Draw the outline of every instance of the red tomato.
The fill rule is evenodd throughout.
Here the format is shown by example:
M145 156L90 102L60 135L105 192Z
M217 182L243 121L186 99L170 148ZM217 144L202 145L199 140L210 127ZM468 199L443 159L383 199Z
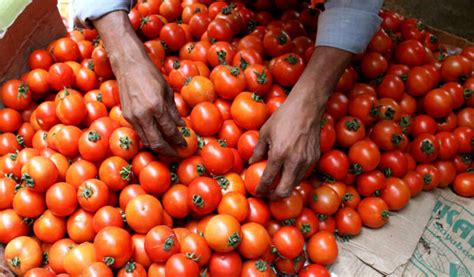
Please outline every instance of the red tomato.
M473 197L474 195L474 174L472 173L462 173L458 175L457 175L454 181L453 185L453 189L455 193L464 197Z
M268 117L267 107L263 101L263 99L257 95L249 92L242 92L236 97L232 103L231 108L231 114L233 119L238 126L244 129L251 130L257 130L261 127Z
M338 254L338 249L334 235L326 231L320 231L314 235L309 239L307 247L308 251L308 255L311 261L318 264L327 265L334 263Z
M153 194L160 194L165 192L169 187L171 183L171 174L169 170L163 163L156 161L152 161L145 167L141 170L139 176L140 184L144 190L148 193Z
M198 177L191 182L188 187L188 196L187 200L190 208L194 213L201 215L205 215L210 213L216 209L218 205L222 198L222 195L220 187L217 182L213 179L208 177Z
M359 205L357 210L362 220L363 225L370 228L379 228L386 224L388 221L389 214L388 207L384 200L378 197L367 197L362 200Z

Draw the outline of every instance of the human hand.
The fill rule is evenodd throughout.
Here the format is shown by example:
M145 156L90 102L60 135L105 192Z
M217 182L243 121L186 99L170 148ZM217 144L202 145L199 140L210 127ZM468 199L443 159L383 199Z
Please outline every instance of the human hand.
M309 84L304 81L299 81L294 87L286 101L280 108L276 110L260 130L259 141L250 160L251 163L263 159L268 152L267 166L256 189L257 195L263 196L268 195L272 198L277 198L288 197L293 189L303 178L307 170L313 163L319 159L320 153L319 149L320 119L323 109L323 102L312 106L310 99L318 94L314 85ZM281 170L282 176L274 192L269 191L272 183Z
M141 138L143 145L165 155L177 155L171 144L179 146L185 146L186 142L176 127L185 125L179 114L175 105L173 92L164 78L149 58L144 48L143 43L139 40L130 24L130 20L124 11L116 11L105 15L93 22L104 42L105 47L109 56L112 68L117 80L119 87L121 104L124 116L133 126Z

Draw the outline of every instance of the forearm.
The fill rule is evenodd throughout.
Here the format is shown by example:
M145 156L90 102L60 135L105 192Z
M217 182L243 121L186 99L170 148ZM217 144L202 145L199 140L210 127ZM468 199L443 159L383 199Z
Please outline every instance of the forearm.
M301 97L306 97L306 100L312 105L320 108L324 105L334 89L340 77L350 62L353 55L352 53L332 47L318 46L315 50L296 86L300 88L299 90L307 92Z
M124 76L131 67L136 65L135 70L144 62L150 62L147 54L142 43L137 36L131 25L126 12L122 11L115 11L93 21L92 21L103 41L111 63L112 68L116 76Z

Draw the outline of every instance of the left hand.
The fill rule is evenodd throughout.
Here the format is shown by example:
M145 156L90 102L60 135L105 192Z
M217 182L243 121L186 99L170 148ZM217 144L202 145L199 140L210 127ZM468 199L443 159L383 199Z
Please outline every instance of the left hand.
M313 84L309 84L299 81L294 87L290 95L282 106L276 110L260 130L259 137L259 141L250 160L250 163L263 159L268 150L268 157L267 166L256 189L257 196L269 196L272 198L279 198L288 197L291 193L293 189L303 178L307 170L313 163L319 159L320 153L319 147L320 131L320 119L323 109L325 103L317 103L318 101L310 101L315 99L317 95L324 94ZM282 170L282 176L280 181L273 193L269 191L273 181L280 172Z

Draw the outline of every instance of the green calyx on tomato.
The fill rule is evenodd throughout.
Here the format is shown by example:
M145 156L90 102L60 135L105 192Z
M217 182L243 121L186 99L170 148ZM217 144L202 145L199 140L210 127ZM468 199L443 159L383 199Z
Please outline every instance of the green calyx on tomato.
M189 128L185 127L184 127L180 129L180 131L184 138L185 137L189 137L191 133L190 132Z
M18 86L18 90L17 99L20 100L23 96L23 98L27 98L27 93L29 89L26 83L22 83L22 84Z
M205 174L206 170L207 169L203 166L205 165L199 164L197 166L196 164L196 169L199 176L201 176Z
M383 169L383 173L385 177L389 177L392 176L392 171L391 169L387 167L388 168L385 168Z
M226 190L230 184L229 180L224 176L218 176L215 178L217 181L217 182L221 188L221 189ZM199 175L199 170L198 173Z
M465 99L469 99L473 94L473 90L466 88L465 90L464 88L463 94Z
M41 266L45 266L48 265L49 261L49 255L47 251L43 252L43 258L42 256Z
M202 198L203 197L197 194L194 194L192 197L192 203L198 208L203 208L205 203L204 199Z
M243 70L245 70L249 65L247 61L248 60L244 60L246 59L242 57L242 54L240 57L240 68Z
M26 217L22 219L23 224L24 224L28 226L30 226L34 223L34 219L32 218L26 218Z
M91 198L93 194L93 191L91 187L92 186L86 185L85 188L82 188L80 193L81 197L86 198L84 199L88 199Z
M380 115L380 107L373 106L370 110L369 113L370 116L374 118Z
M253 101L262 103L264 102L262 97L254 93L253 93L251 97Z
M260 73L256 71L254 71L254 73L257 77L257 82L258 84L262 84L262 85L267 83L267 76L264 69L263 69L261 73Z
M389 216L390 216L390 212L388 210L384 210L383 212L382 210L381 216L384 220L388 220Z
M173 69L179 69L180 67L180 61L178 60L174 60L172 65Z
M392 143L396 145L398 145L402 142L403 138L400 134L393 134L391 140Z
M293 65L297 63L298 61L297 57L294 57L296 56L289 54L291 55L287 55L289 56L283 60L287 61L289 64Z
M94 142L95 142L101 139L101 137L99 133L97 131L93 130L88 133L88 137L87 137L89 141Z
M21 182L26 184L27 187L34 188L35 184L34 180L28 173L24 173L21 178Z
M282 226L293 226L295 224L296 220L291 218L292 219L286 219L281 222Z
M360 124L357 119L354 118L354 119L346 121L345 124L346 129L350 131L355 131L353 132L357 131L360 127Z
M187 48L188 53L191 53L192 51L195 47L195 43L191 43Z
M424 152L426 154L432 154L434 151L434 145L429 141L426 140L421 143L421 147L420 147L423 153Z
M197 255L193 252L189 252L185 253L186 258L191 260L195 262L199 262L200 258L201 257Z
M284 45L286 42L287 44L288 38L285 33L281 32L277 35L277 40L280 45Z
M229 237L227 243L228 246L234 247L240 244L241 240L240 236L238 232L233 232Z
M19 257L17 256L13 257L9 262L9 263L11 266L16 268L21 266L21 261Z
M133 166L129 165L124 167L120 170L120 175L123 180L129 181L131 177L131 167Z
M353 173L351 174L357 175L361 174L363 170L362 169L361 165L356 163L356 164L351 165L350 169L350 173Z
M110 256L107 256L103 258L103 262L108 266L110 266L114 264L115 262L115 258L114 258Z
M235 76L239 75L240 71L240 69L236 66L232 67L231 66L230 71L231 75Z
M256 28L258 26L258 22L256 20L252 19L250 19L247 26L247 30L250 32L253 32Z
M217 51L217 53L216 53L218 58L219 64L225 65L226 64L227 64L226 58L227 54L227 52L223 50L219 50L221 51Z
M255 266L258 271L263 272L267 271L268 267L267 263L263 260L259 259L261 260L259 260L255 262Z
M136 263L134 261L130 261L126 263L125 267L124 267L126 272L128 273L132 273L136 268Z
M395 114L395 110L390 107L388 107L384 114L384 119L391 120L392 120Z
M310 224L304 223L300 226L300 230L303 235L310 233L312 230L312 228Z
M119 140L119 144L120 148L127 150L131 148L130 147L133 143L129 138L128 136L123 136L125 137L120 137Z
M429 185L432 181L432 177L431 174L426 174L423 176L423 180L425 185Z
M164 244L163 245L163 250L167 252L169 252L171 250L175 243L173 238L174 236L175 235L172 235L168 236L165 240Z

